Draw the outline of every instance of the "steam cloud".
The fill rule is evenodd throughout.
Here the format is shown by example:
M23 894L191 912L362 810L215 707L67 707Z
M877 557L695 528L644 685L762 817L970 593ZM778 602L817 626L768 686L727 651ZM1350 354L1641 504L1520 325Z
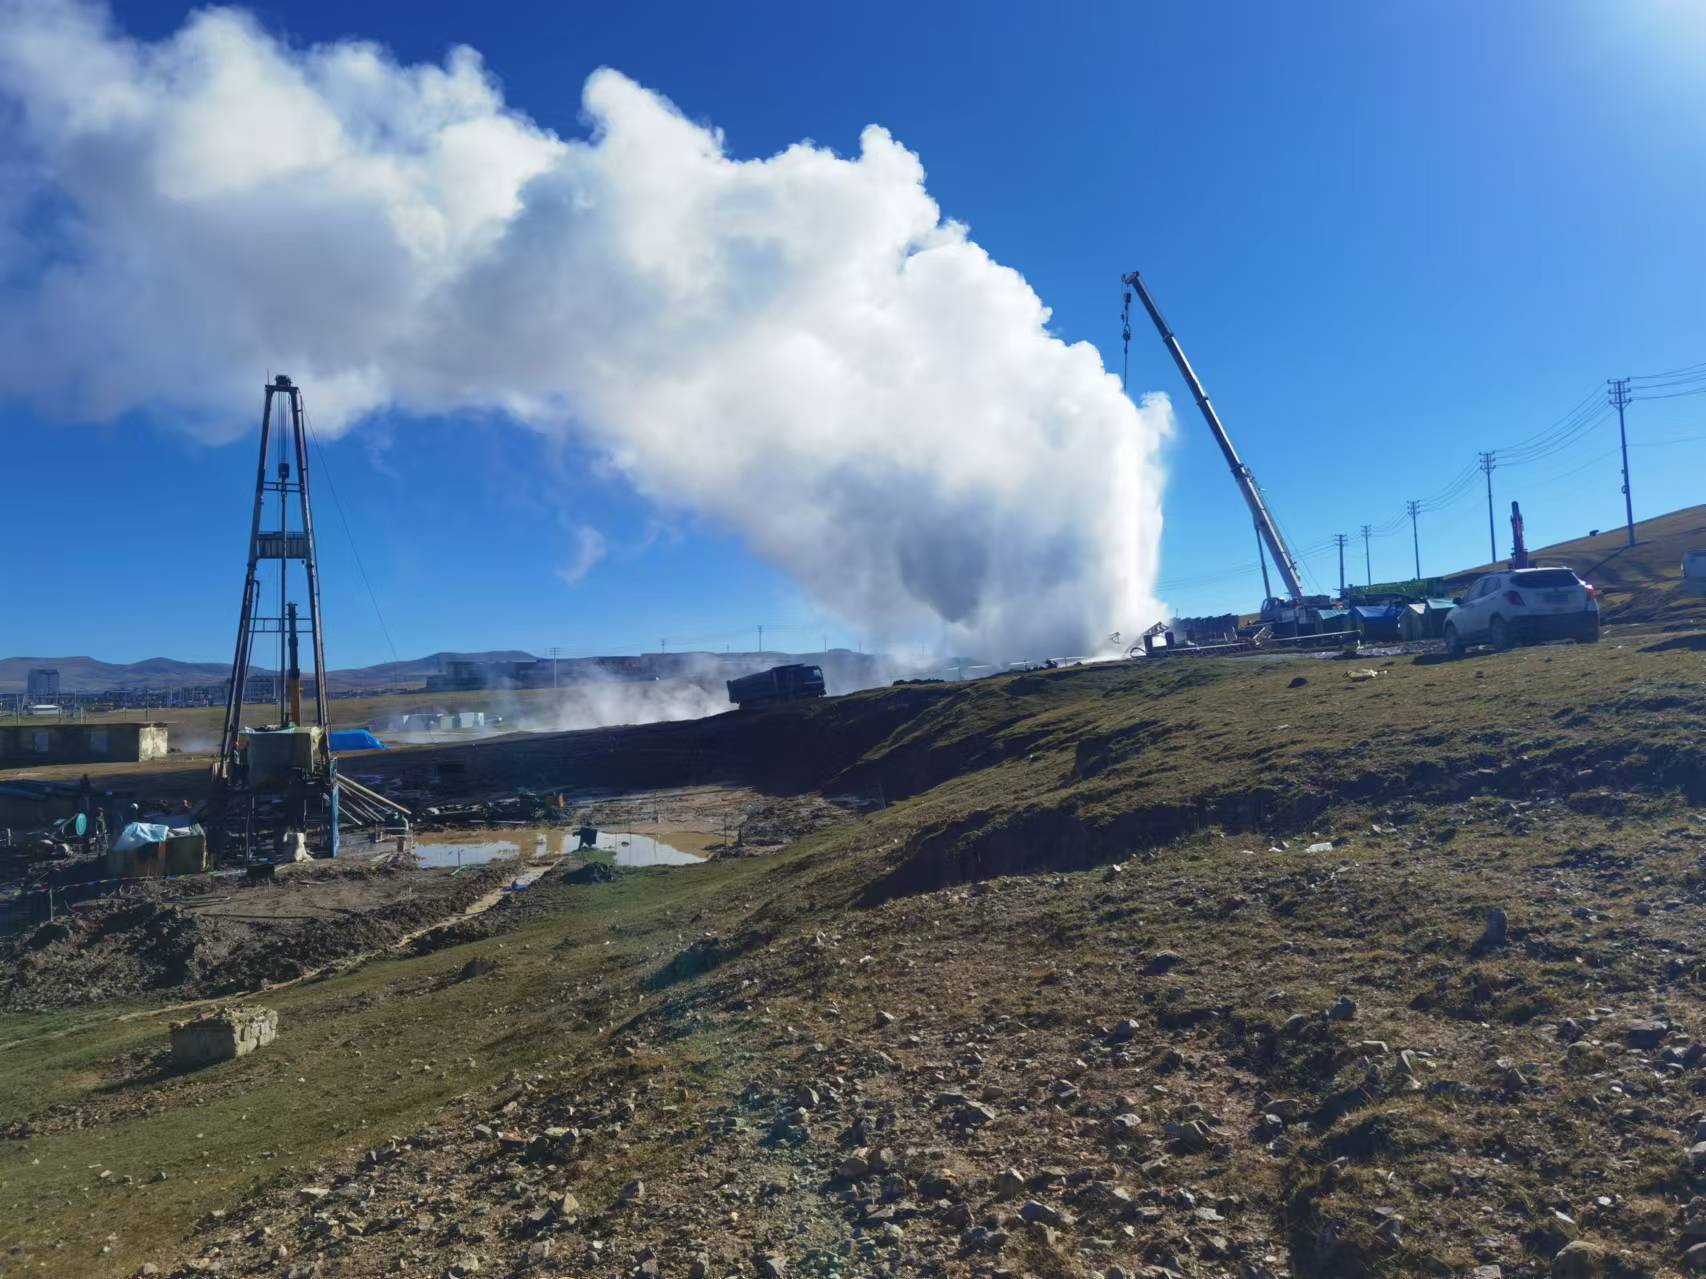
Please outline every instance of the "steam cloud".
M760 161L729 158L717 133L612 69L595 72L583 88L589 138L561 138L507 105L474 50L456 48L442 65L400 65L375 43L290 48L237 9L202 10L158 44L124 38L104 11L55 0L0 0L0 376L0 394L75 419L105 419L143 408L216 440L250 430L259 373L283 368L301 381L320 430L343 430L377 409L502 411L541 431L576 431L650 500L733 529L816 600L877 639L921 639L1010 658L1091 651L1108 631L1153 621L1162 480L1158 452L1172 418L1162 395L1132 406L1089 344L1068 345L1048 333L1049 312L1019 274L996 263L927 196L920 159L873 124L850 159L805 142ZM566 552L564 578L594 568L596 531Z

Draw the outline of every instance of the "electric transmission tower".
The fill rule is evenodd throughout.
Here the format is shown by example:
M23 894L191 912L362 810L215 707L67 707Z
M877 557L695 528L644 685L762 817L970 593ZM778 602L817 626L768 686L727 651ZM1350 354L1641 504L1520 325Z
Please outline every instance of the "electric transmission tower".
M1622 491L1625 498L1627 538L1628 545L1633 547L1636 542L1633 524L1632 504L1625 423L1625 409L1632 400L1629 378L1608 379L1610 402L1618 411L1623 480Z
M1415 576L1418 580L1422 577L1419 556L1419 542L1418 519L1421 504L1419 500L1408 500L1406 503L1407 513L1412 522L1413 544L1415 559Z

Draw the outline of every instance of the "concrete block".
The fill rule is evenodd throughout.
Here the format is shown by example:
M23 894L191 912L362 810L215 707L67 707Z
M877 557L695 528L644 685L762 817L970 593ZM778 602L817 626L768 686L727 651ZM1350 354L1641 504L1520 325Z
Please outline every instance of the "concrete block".
M171 1028L173 1064L185 1067L194 1067L242 1056L273 1041L277 1033L277 1011L259 1005L225 1007L199 1019L174 1023Z

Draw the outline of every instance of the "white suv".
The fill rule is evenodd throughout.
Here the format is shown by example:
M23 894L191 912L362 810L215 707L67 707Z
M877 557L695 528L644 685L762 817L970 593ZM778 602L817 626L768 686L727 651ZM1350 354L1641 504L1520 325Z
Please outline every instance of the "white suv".
M1446 618L1443 635L1451 652L1459 653L1470 644L1489 644L1501 650L1521 642L1569 639L1590 643L1599 639L1599 611L1595 588L1581 581L1570 568L1524 568L1482 576Z

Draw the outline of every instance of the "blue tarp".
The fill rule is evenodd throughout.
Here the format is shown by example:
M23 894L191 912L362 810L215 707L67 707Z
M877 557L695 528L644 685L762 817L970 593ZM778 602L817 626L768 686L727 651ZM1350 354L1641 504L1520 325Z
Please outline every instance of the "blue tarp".
M1365 638L1398 638L1400 633L1399 608L1395 605L1354 605L1351 610L1357 631Z
M333 731L329 735L330 749L335 752L347 752L378 749L387 749L386 745L367 729Z

